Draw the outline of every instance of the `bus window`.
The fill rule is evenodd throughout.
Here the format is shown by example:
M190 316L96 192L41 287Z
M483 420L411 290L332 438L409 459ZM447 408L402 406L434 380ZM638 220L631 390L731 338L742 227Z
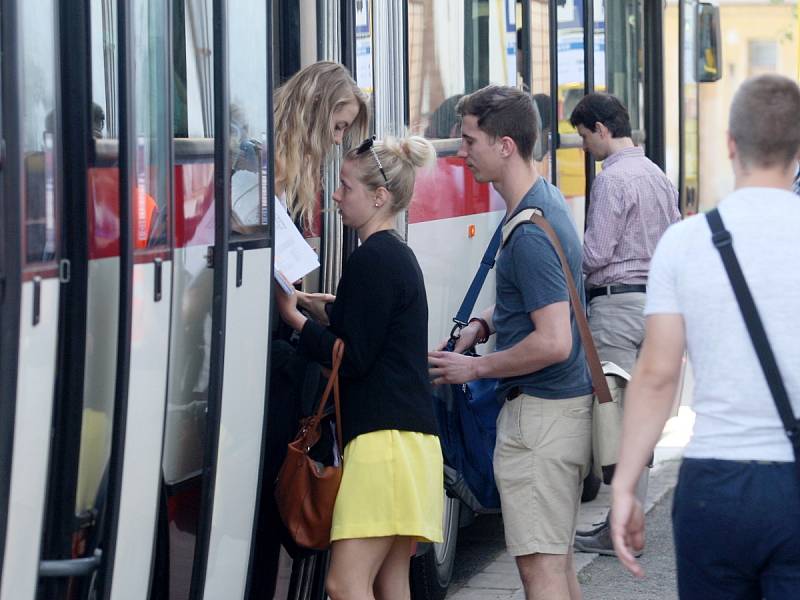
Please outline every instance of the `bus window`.
M442 139L459 137L455 109L459 99L464 95L490 84L517 86L516 43L516 17L515 2L511 0L500 2L481 0L466 3L460 0L412 0L408 5L408 69L409 125L412 133L424 135L429 138Z

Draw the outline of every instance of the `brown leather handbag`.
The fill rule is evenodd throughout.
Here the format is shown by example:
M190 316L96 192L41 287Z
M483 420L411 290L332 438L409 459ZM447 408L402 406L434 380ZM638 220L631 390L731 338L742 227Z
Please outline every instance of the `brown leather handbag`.
M337 338L332 351L332 365L327 384L315 414L302 420L300 429L294 441L288 445L288 452L279 472L276 482L275 493L279 513L292 538L299 546L321 550L329 547L333 510L342 475L342 456L339 379L339 372L344 350L344 343ZM332 391L334 401L337 444L334 466L324 466L308 454L321 438L321 422Z

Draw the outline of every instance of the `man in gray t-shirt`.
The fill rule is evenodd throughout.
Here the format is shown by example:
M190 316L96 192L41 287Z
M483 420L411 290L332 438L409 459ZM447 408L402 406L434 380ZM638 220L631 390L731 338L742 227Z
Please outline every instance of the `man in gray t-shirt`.
M502 406L497 423L497 440L494 456L494 474L500 496L508 552L515 557L528 599L545 589L551 598L579 598L581 593L572 561L572 546L583 480L589 469L591 449L591 385L581 343L571 313L566 281L557 255L544 232L530 223L517 226L501 250L497 261L496 304L475 318L462 330L455 352L430 352L431 376L434 384L461 383L480 378L498 378ZM537 133L534 105L529 94L509 87L489 86L461 99L457 110L462 117L462 144L458 154L479 182L491 182L505 201L508 218L524 208L539 207L557 233L576 281L581 281L581 245L561 194L538 174L532 156ZM476 343L482 343L493 333L497 333L496 351L478 358L459 354Z
M535 329L529 313L556 302L569 302L566 280L558 257L545 232L537 226L527 223L518 226L504 246L497 259L496 268L496 302L492 316L496 337L496 351L502 351L523 341ZM500 379L497 390L499 400L504 401L509 392L516 389L526 394L547 399L573 397L591 393L592 387L576 321L571 317L571 334L574 341L568 358L532 372ZM561 193L541 176L514 210L507 221L526 208L539 208L555 230L562 244L574 278L580 271L581 260L580 243L574 223ZM582 277L575 278L580 298L584 295Z
M622 562L636 575L643 574L632 553L644 546L644 521L641 504L633 495L635 483L660 435L671 408L685 346L696 376L692 406L696 413L693 436L686 449L675 494L673 520L680 599L735 598L800 598L800 482L795 471L794 457L729 280L704 215L698 215L669 228L658 244L651 267L646 308L646 337L636 371L627 390L622 447L613 482L611 521L613 544ZM800 90L795 82L773 74L747 80L734 97L730 115L728 147L735 175L735 191L720 203L718 210L759 313L796 416L800 412L800 321L797 314L800 303L800 243L800 200L790 192L800 145ZM770 114L758 119L767 106Z

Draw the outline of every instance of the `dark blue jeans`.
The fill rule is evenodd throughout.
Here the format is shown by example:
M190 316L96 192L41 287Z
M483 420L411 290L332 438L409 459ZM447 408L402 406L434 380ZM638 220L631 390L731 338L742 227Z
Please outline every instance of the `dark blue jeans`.
M765 463L704 459L684 459L681 467L673 505L673 521L680 599L701 600L779 600L800 599L800 487L793 463Z

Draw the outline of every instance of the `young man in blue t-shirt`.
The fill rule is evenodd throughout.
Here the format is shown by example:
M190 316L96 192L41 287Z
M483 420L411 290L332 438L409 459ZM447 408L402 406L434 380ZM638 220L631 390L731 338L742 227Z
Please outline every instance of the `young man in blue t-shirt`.
M557 255L544 230L528 222L516 228L498 255L496 280L496 303L464 327L454 352L430 352L429 359L434 384L461 383L480 378L499 378L498 393L503 404L497 423L497 443L494 458L495 477L500 493L507 549L516 559L527 598L577 600L581 595L572 560L572 547L583 480L589 469L591 450L591 383L577 327L571 312L566 281ZM563 197L558 190L538 174L531 155L538 134L532 97L514 88L490 86L462 98L457 109L462 118L462 143L459 153L478 182L491 182L505 201L507 221L524 208L540 208L560 239L575 281L581 282L581 244ZM478 358L459 353L496 333L496 352Z

